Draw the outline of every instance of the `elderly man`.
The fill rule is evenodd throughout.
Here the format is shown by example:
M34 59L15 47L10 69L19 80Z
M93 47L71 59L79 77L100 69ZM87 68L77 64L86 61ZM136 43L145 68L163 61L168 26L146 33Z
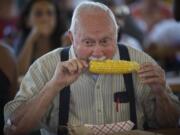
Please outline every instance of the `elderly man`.
M73 16L69 34L72 42L72 45L69 50L61 48L53 51L45 55L36 61L30 68L23 80L19 91L14 100L8 103L5 107L5 122L6 120L5 130L7 134L19 135L27 133L36 128L40 129L43 134L53 135L57 134L59 125L66 125L67 123L71 125L92 124L103 124L131 120L136 124L135 127L142 129L145 122L147 123L148 127L156 127L177 126L179 114L178 106L179 104L176 98L166 84L164 72L147 54L136 50L130 47L127 47L129 53L130 59L141 64L140 70L136 73L132 73L133 80L134 96L129 98L131 102L125 102L115 103L113 98L118 97L118 93L125 92L127 91L122 74L114 75L93 74L88 71L89 60L100 60L109 59L118 60L123 51L117 47L117 30L118 28L114 16L107 6L99 3L89 2L82 2L75 10ZM63 104L60 104L68 99L68 95L70 99ZM70 107L66 107L68 103ZM119 108L116 107L118 103ZM65 109L61 109L65 106Z

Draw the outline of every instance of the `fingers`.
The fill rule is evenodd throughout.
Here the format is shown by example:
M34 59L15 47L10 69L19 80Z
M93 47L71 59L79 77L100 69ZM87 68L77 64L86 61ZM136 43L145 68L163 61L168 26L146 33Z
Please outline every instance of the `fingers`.
M142 82L142 83L147 84L159 84L164 85L165 83L165 73L163 69L159 66L155 64L149 63L145 63L143 64L142 64L138 73L139 76Z
M84 70L83 69L87 68L88 66L88 64L84 61L76 59L72 59L70 60L62 63L64 64L62 65L65 73L66 72L67 72L71 74L80 73Z
M159 84L164 85L164 80L162 79L160 79L156 77L151 77L153 78L147 78L143 79L145 78L141 79L141 82L144 84Z

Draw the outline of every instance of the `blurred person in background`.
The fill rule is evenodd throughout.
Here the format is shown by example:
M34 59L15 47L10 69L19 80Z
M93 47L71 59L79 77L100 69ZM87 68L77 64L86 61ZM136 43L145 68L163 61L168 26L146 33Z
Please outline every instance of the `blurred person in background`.
M130 46L139 50L143 50L142 49L141 43L143 42L143 36L141 31L139 30L130 14L129 8L127 6L123 5L121 6L117 6L111 10L114 12L118 26L119 26L118 37L118 42L121 43L128 45L130 45Z
M155 25L151 32L150 32L148 37L146 38L145 45L146 46L145 51L158 61L161 66L166 70L166 72L172 71L179 72L180 70L180 29L180 23L177 22L173 19L168 19L170 20L165 20Z
M18 68L19 75L24 75L27 70L32 62L44 54L52 50L61 46L61 39L63 35L66 30L66 26L64 23L63 19L61 18L57 3L55 3L51 0L29 0L24 7L20 15L19 26L21 33L20 37L17 40L15 44L15 51L17 56Z
M66 25L67 28L69 28L71 21L72 16L74 8L75 4L74 6L75 1L73 0L54 0L57 2L61 15L64 20L63 20ZM71 44L71 42L68 36L68 32L67 30L62 38L62 46L70 46Z
M169 6L165 4L162 0L141 0L138 2L136 2L131 5L131 8L132 16L136 19L137 23L141 29L144 33L146 35L153 29L154 25L166 19L172 18L173 17L172 12Z
M70 25L72 16L74 8L74 0L54 0L57 2L61 15L62 15L67 26L68 28Z
M142 46L141 45L143 42L144 38L143 33L138 26L135 21L130 12L130 10L126 3L126 1L122 0L117 4L117 2L112 0L112 1L95 0L93 1L97 1L106 5L112 10L116 18L117 23L119 27L118 32L118 42L120 42L131 45L133 47L142 50Z
M15 39L17 35L18 31L17 26L16 28L16 23L18 20L18 13L19 13L15 0L1 0L0 3L0 40L6 43L6 45L12 46Z
M17 91L17 66L15 57L12 52L12 49L7 45L1 42L0 43L0 134L3 135L4 119L4 112L3 110L4 106L8 101L13 99Z
M138 0L111 0L115 2L115 4L119 5L124 4L128 5L128 6L134 2Z
M172 4L173 9L173 13L175 20L173 19L168 19L161 22L155 25L145 42L145 47L146 45L145 51L151 55L151 56L157 60L166 71L167 72L174 72L177 76L179 72L180 74L180 37L179 39L180 33L180 23L177 21L180 21L180 1L178 0L174 0Z

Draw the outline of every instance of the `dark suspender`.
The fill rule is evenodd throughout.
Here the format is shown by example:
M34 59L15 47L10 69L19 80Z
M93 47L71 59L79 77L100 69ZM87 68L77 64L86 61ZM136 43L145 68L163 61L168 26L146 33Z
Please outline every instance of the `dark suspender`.
M126 74L123 74L123 76L125 83L126 90L127 94L130 104L130 120L135 123L134 129L138 128L137 127L137 123L136 110L135 98L134 91L134 87L132 78L132 74L130 73ZM120 54L120 59L124 60L128 60L129 61L130 59L127 47L123 45L118 45Z
M68 87L63 88L63 91L62 89L60 93L59 108L59 120L58 135L67 135L68 133L67 125L69 113L70 96L70 86L66 86ZM69 48L66 48L62 50L61 53L61 61L65 61L69 59Z
M70 94L70 86L68 86L61 90L60 95L59 113L59 122L58 135L67 135L68 133L67 127L69 112ZM122 95L118 93L119 96L124 98L120 98L120 100L122 100L124 99L130 102L130 120L135 123L134 129L138 128L137 127L136 107L135 102L134 87L132 78L132 74L130 73L128 74L123 74L124 79L125 83L126 91L125 93L122 93ZM130 59L127 47L123 45L118 45L119 50L120 54L120 59L125 60L130 60ZM61 51L61 61L65 61L68 60L69 56L69 48L66 48Z

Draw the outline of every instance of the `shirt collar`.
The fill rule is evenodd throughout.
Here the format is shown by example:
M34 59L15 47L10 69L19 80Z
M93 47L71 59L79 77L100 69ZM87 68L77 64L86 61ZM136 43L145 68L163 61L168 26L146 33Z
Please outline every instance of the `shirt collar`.
M76 58L76 55L75 54L73 45L71 45L70 50L70 58Z

